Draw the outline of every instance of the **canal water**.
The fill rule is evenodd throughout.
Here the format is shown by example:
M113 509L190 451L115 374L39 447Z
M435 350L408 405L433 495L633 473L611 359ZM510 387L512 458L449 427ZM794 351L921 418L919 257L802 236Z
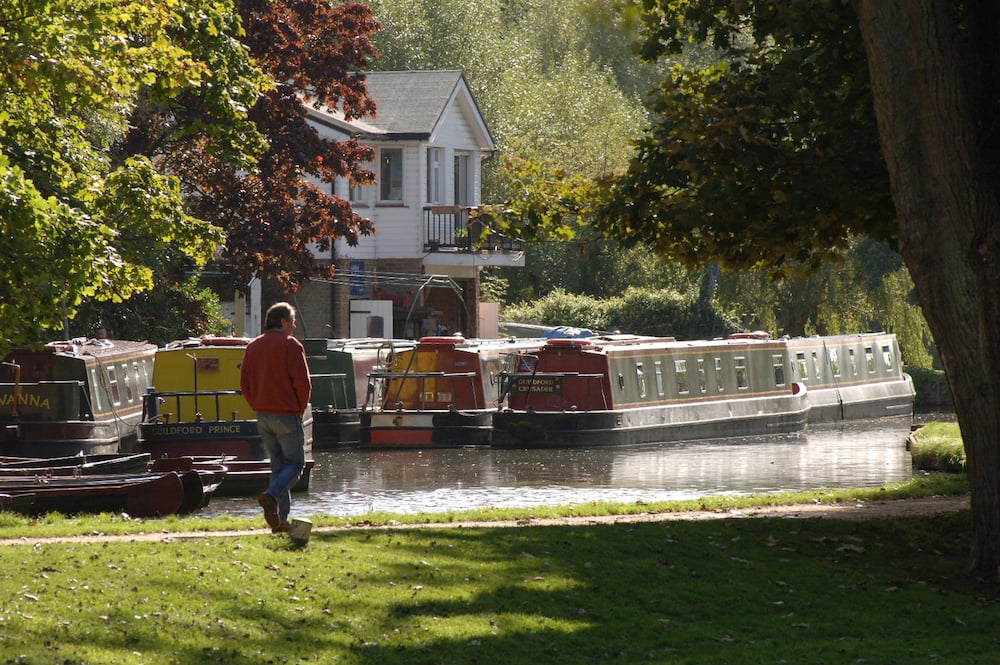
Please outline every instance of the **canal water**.
M437 450L361 450L317 451L309 492L293 495L293 515L310 516L319 513L340 516L363 516L370 512L431 513L487 507L521 507L612 502L624 503L691 499L709 495L747 494L843 487L868 487L904 481L911 477L911 457L905 442L911 423L899 420L853 423L812 428L796 436L657 444L630 447L544 450L504 450L475 447ZM202 514L207 517L227 514L250 517L261 512L254 498L215 498Z

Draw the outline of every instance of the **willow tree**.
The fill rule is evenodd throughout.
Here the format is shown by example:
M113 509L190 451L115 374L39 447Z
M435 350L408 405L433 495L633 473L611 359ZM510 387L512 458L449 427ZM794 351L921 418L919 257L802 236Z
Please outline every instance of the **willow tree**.
M813 271L860 234L897 246L911 275L950 382L967 453L974 521L973 569L986 579L1000 580L1000 382L1000 208L996 199L998 131L1000 52L993 45L1000 15L992 2L935 0L791 0L779 2L711 0L643 2L645 33L641 54L651 61L674 56L693 43L711 43L719 55L715 65L699 68L675 67L654 96L654 123L640 141L636 160L613 194L604 231L650 244L661 253L694 266L715 260L735 269L766 269L778 275Z

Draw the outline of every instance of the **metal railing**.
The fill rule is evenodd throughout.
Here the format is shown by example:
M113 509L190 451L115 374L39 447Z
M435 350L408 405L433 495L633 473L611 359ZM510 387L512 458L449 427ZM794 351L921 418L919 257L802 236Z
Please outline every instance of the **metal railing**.
M450 205L437 205L424 207L424 251L453 251L464 252L491 251L496 252L521 251L523 247L522 241L510 237L503 233L498 224L491 224L482 207L466 207Z
M217 421L223 421L220 400L223 396L238 396L243 394L240 390L219 390L217 391L189 391L149 392L144 396L143 409L143 422L150 422L169 423L172 417L177 422L183 422L182 415L182 403L192 402L193 415L190 422ZM202 405L214 408L214 412L209 411L207 415L201 412ZM232 421L238 420L238 411L230 411L229 416ZM174 413L164 412L163 407L168 407L172 404L175 408Z

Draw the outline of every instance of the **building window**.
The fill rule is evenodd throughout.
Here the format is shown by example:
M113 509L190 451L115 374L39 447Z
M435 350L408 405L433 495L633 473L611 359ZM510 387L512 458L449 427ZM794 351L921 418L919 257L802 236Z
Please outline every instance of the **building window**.
M443 148L428 148L427 153L427 202L435 204L444 203L444 170L443 166L444 152Z
M370 205L374 198L374 185L357 185L351 182L348 192L348 200L355 206L360 205L365 206ZM366 163L361 166L363 170L374 171L374 164L370 163Z
M471 184L472 180L470 155L466 154L456 154L454 158L454 204L460 206L472 206Z
M402 202L403 198L403 151L400 147L391 149L381 149L380 154L379 177L379 187L380 201L391 202Z

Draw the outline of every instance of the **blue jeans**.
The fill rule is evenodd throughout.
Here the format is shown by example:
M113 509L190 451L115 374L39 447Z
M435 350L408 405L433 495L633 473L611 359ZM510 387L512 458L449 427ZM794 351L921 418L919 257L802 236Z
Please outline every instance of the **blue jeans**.
M268 452L270 459L270 485L266 492L277 499L279 515L283 521L287 521L291 503L291 489L300 477L305 467L305 435L301 416L258 413L257 418L258 429L264 446Z

